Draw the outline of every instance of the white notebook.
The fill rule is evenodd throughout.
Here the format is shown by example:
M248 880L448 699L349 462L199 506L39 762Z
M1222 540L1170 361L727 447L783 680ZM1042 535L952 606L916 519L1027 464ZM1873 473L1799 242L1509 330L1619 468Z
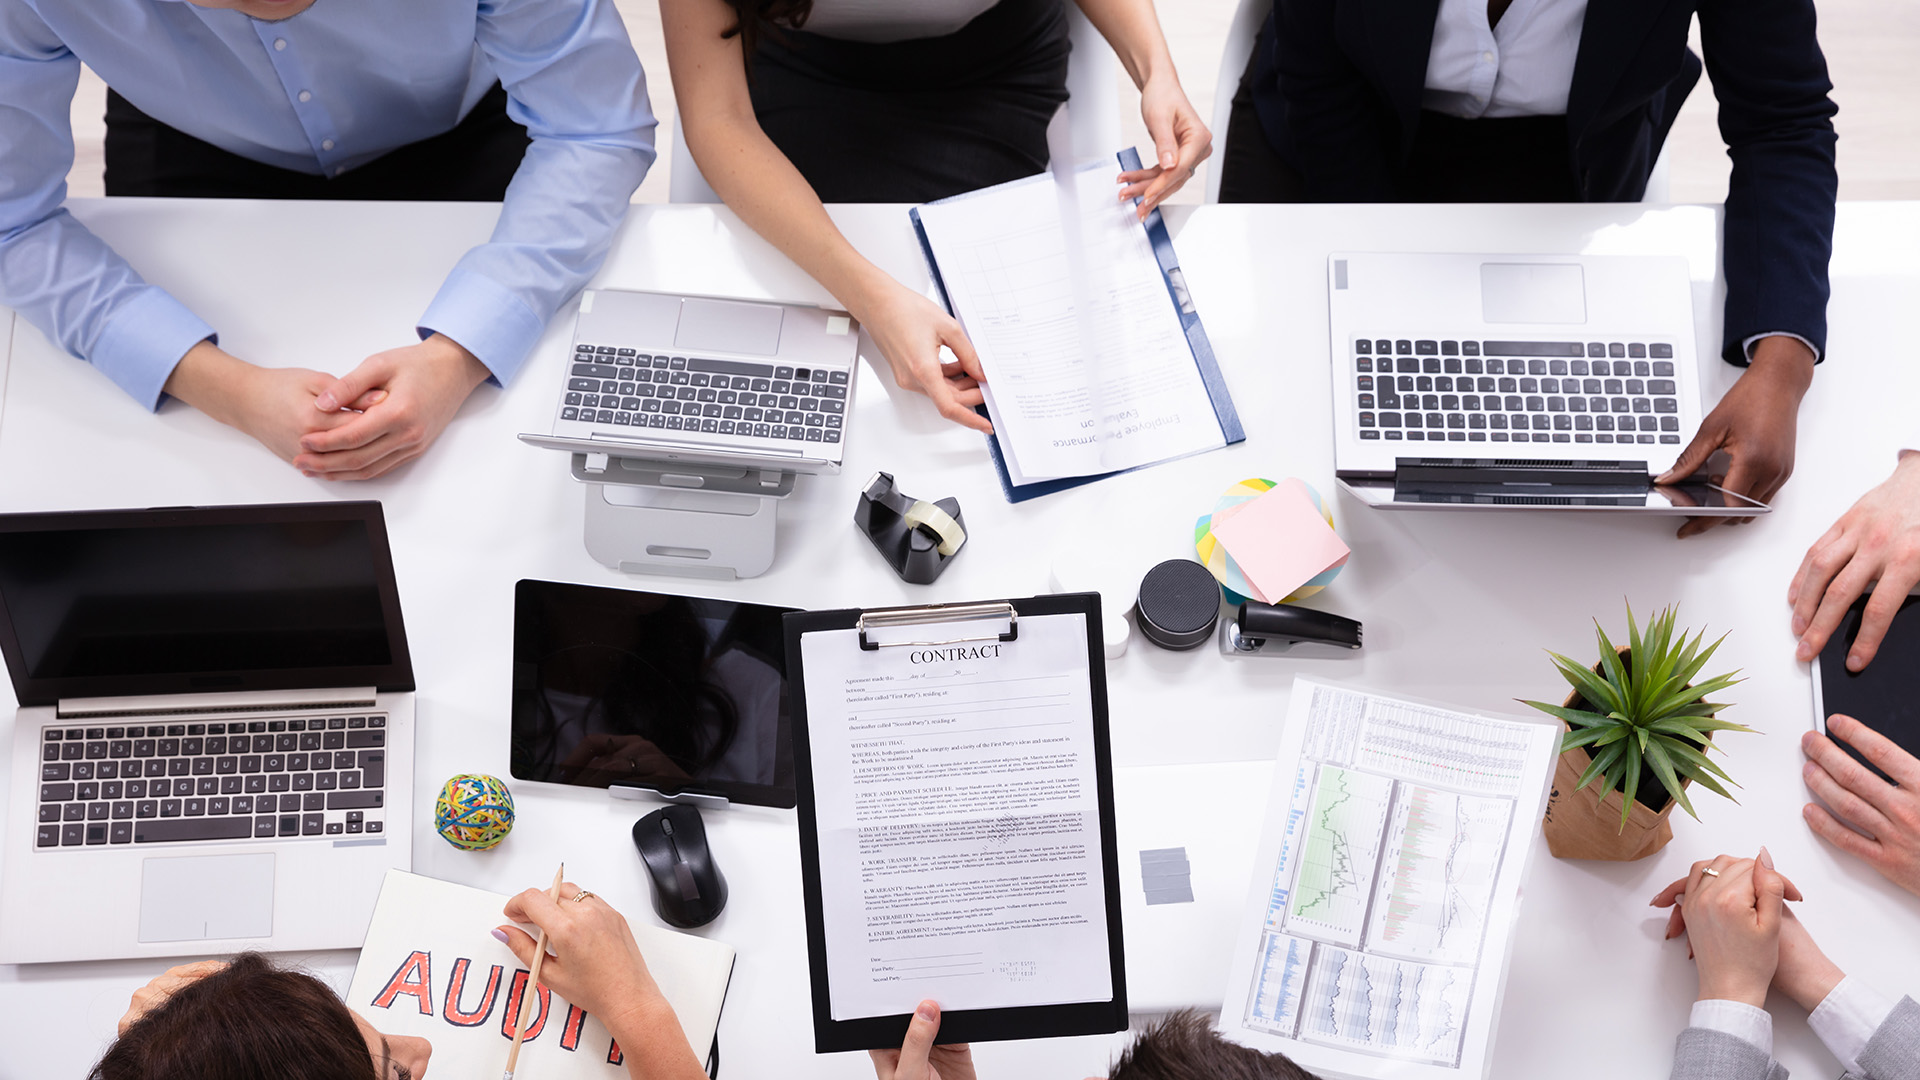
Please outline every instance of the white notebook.
M347 997L348 1005L385 1033L424 1037L432 1043L434 1075L492 1077L504 1068L527 970L491 932L506 921L501 913L507 896L392 869L385 880ZM632 927L650 971L675 1012L699 1061L707 1062L732 972L735 949L720 942L649 926ZM516 1071L548 1080L624 1080L629 1075L608 1031L598 1019L539 987L528 1005L528 1029Z

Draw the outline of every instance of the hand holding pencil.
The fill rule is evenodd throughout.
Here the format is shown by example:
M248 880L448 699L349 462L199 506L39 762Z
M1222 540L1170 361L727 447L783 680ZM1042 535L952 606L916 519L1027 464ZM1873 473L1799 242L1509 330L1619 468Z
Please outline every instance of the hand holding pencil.
M601 1020L621 1045L631 1075L637 1077L705 1077L676 1018L652 976L624 917L605 900L557 876L551 890L528 889L510 899L502 914L514 922L533 924L540 932L538 940L516 926L504 925L493 931L530 970L528 993L535 981ZM509 1061L508 1077L518 1062Z

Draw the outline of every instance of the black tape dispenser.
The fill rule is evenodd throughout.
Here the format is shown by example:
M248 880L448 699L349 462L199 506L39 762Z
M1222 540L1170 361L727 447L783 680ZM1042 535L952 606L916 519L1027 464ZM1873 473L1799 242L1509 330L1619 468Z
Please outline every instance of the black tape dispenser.
M1258 655L1302 657L1345 655L1362 647L1362 622L1326 612L1289 605L1274 605L1248 600L1239 606L1234 620L1222 626L1220 637L1221 651L1230 655Z
M853 520L897 574L908 583L929 584L936 580L967 540L964 522L958 501L950 497L934 501L915 499L896 490L892 475L877 471L860 493Z

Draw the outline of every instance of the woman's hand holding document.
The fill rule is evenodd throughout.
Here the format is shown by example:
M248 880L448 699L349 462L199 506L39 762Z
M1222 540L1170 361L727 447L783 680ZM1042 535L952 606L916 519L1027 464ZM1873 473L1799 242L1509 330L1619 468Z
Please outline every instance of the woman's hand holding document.
M1237 419L1226 425L1207 376L1213 361L1190 305L1177 306L1167 275L1178 272L1157 216L1143 224L1128 205L1113 201L1110 164L1097 164L1023 180L919 207L913 213L950 305L972 340L987 378L982 390L1013 483L1105 474L1213 449L1239 437ZM1157 230L1166 252L1158 254L1149 229Z

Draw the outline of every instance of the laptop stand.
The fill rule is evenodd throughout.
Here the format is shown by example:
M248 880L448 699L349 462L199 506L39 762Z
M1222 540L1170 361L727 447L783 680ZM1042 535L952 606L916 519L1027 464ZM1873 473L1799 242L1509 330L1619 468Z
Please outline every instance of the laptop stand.
M598 562L623 572L728 580L758 576L770 568L776 547L776 502L791 493L797 475L792 471L683 464L647 459L578 453L571 455L571 473L585 487L585 547Z

